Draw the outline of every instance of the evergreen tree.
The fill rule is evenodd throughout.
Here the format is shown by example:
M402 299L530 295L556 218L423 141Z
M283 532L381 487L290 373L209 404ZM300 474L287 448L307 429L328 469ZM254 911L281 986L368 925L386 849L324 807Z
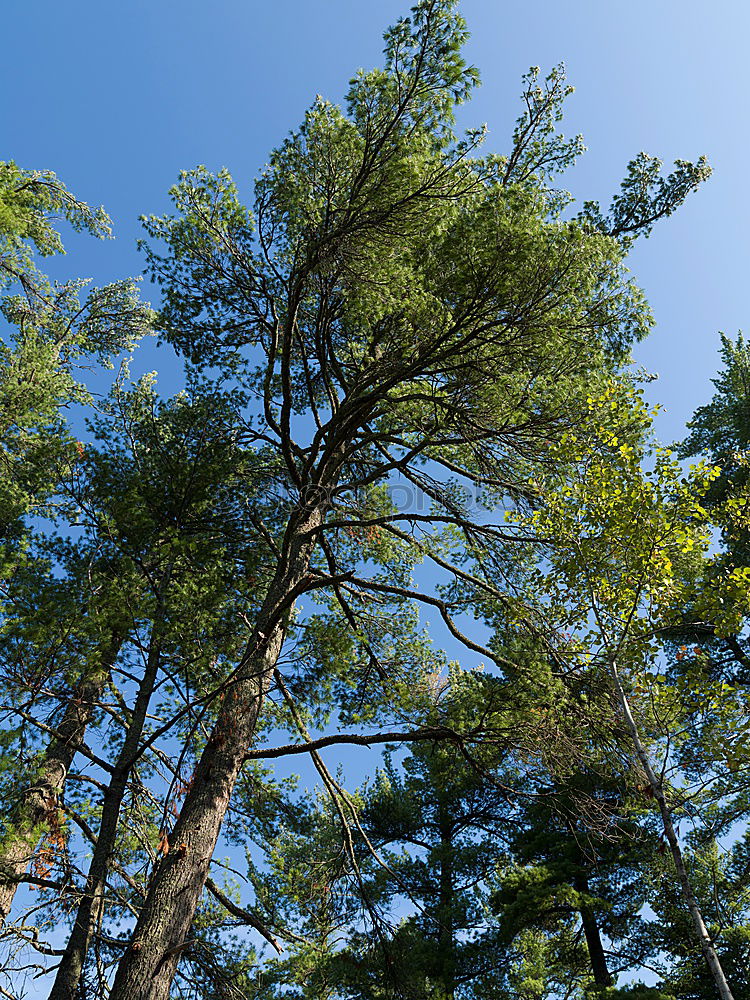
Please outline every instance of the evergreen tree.
M151 311L139 302L133 281L125 280L91 291L82 299L83 280L54 284L39 270L35 258L65 252L54 221L63 219L74 228L100 238L109 234L110 222L103 210L93 210L70 193L52 172L23 170L11 162L0 163L0 308L3 326L0 347L0 461L3 469L0 479L0 574L3 580L5 669L3 678L4 708L20 724L5 735L6 747L19 739L24 746L28 728L21 719L49 679L50 657L66 658L78 640L80 661L90 660L78 677L68 661L67 691L36 770L5 764L11 794L0 850L0 924L7 916L16 886L43 831L57 830L57 799L95 702L124 636L120 623L112 624L100 607L93 611L85 639L78 630L74 641L65 633L92 594L77 570L80 599L58 585L53 568L61 554L35 538L28 517L54 513L82 450L63 420L63 409L90 398L77 370L94 362L107 367L149 330Z
M506 941L528 928L549 933L568 943L564 960L570 989L578 981L579 996L589 992L591 985L604 989L614 986L620 973L637 973L653 956L652 930L640 915L649 897L643 875L651 855L658 850L658 839L640 822L626 775L617 778L617 763L611 758L606 769L593 767L568 777L567 782L545 788L527 802L510 843L510 860L502 874L501 886L493 898Z
M627 358L628 345L650 327L648 311L623 269L623 256L633 237L674 208L707 174L706 164L682 165L663 181L643 158L636 159L608 217L589 206L577 222L560 218L565 199L553 180L581 148L554 131L565 89L558 72L541 85L533 72L526 81L526 106L508 156L478 156L479 131L457 140L453 128L453 109L468 96L478 77L460 57L465 28L451 0L423 0L387 33L385 69L355 76L343 110L318 99L300 127L271 157L269 168L258 182L253 214L241 204L229 177L200 170L185 175L174 191L176 216L149 220L149 266L164 295L161 323L172 343L196 363L216 366L222 378L245 387L257 403L252 423L258 445L270 449L290 497L289 514L260 612L236 671L236 703L219 714L174 831L186 851L160 863L113 987L113 998L166 997L204 885L210 857L287 639L292 604L306 592L326 588L353 629L363 630L359 609L375 597L395 605L421 599L436 608L450 630L460 635L454 603L418 594L405 573L416 557L427 557L455 580L463 580L461 541L511 549L513 540L468 511L467 498L477 486L486 491L488 505L523 500L534 464L548 461L550 441L586 417L585 391ZM348 530L391 545L383 572L371 574L340 536ZM396 510L385 502L383 487L396 472L430 501L432 511ZM371 677L387 688L394 672L374 657Z
M133 281L127 280L89 291L81 300L85 280L55 284L39 271L34 257L64 253L62 240L53 223L61 217L74 228L100 238L110 234L110 221L102 209L93 210L70 193L52 172L23 170L11 162L0 162L0 311L4 323L0 348L0 390L3 476L0 497L0 529L5 540L18 534L20 517L46 499L69 468L75 443L70 434L62 434L61 407L87 399L86 387L76 377L76 368L93 361L107 366L149 330L151 311L139 302Z
M102 236L107 218L80 205L54 177L0 164L0 259L6 320L14 327L0 358L5 480L0 492L5 610L0 688L7 719L0 787L9 801L0 849L0 914L7 914L18 883L36 886L37 927L20 915L4 938L49 956L52 924L71 925L52 991L55 1000L110 994L114 1000L166 1000L172 990L194 996L533 998L611 987L606 943L624 937L643 955L632 856L616 865L570 794L599 735L620 747L625 730L635 746L633 767L657 801L685 900L716 983L727 985L674 825L676 787L653 769L660 741L655 703L683 718L687 700L677 684L652 681L654 652L690 609L716 635L737 634L748 587L742 572L714 573L704 557L711 523L744 523L729 503L711 519L698 501L712 475L703 467L685 484L662 452L647 484L646 420L628 374L630 345L649 331L651 314L624 266L628 249L708 175L707 165L678 161L671 175L644 153L634 159L608 213L589 201L574 218L557 178L583 149L557 132L567 88L561 69L524 77L524 106L506 155L481 155L482 130L456 137L454 114L479 80L460 52L467 33L454 0L422 0L385 35L385 67L354 77L342 109L319 98L271 158L248 209L227 172L190 171L173 188L174 214L146 220L148 269L163 293L158 328L187 361L187 391L162 402L150 377L130 386L125 375L90 420L91 443L78 442L64 426L63 408L91 401L76 369L83 358L106 361L128 347L152 319L125 282L80 297L80 283L57 287L39 275L32 256L61 249L49 213ZM401 770L396 753L373 787L351 796L323 762L323 747L347 743L413 743ZM318 809L287 797L259 760L307 753L330 799ZM447 665L419 617L424 608L489 671L466 674L442 707L439 678ZM252 904L215 878L220 839L248 849ZM272 945L294 941L294 955L256 971L257 952L225 935L227 919L251 928ZM515 920L512 901L524 893L515 862L534 858L534 919ZM721 690L710 711L726 725L731 701ZM488 621L495 635L486 644L470 615ZM428 589L415 581L421 561L433 574ZM626 830L617 778L612 810ZM551 923L544 914L551 898L564 904Z

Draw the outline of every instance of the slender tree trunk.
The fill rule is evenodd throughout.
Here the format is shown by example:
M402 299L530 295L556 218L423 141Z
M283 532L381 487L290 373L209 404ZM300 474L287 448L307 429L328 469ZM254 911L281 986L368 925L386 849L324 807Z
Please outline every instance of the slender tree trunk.
M274 579L258 615L255 629L227 692L210 736L194 774L193 781L169 841L169 851L156 868L130 944L118 968L109 1000L167 1000L180 955L192 944L188 935L204 886L222 822L247 751L254 738L263 700L272 683L274 670L285 638L289 614L295 598L305 587L309 560L315 544L312 532L322 523L323 509L318 505L298 509L291 517Z
M444 1000L454 1000L456 971L455 966L454 913L453 831L451 817L444 801L440 800L438 811L438 821L440 840L439 876L440 880L438 914L439 928L438 933L439 963L444 993Z
M97 840L87 878L85 893L81 898L73 927L48 1000L74 1000L78 995L79 986L92 936L101 916L107 879L116 842L119 816L135 756L139 745L157 678L161 656L161 622L157 620L152 628L146 665L124 741L104 796Z
M51 815L56 812L70 766L84 738L85 731L110 675L111 669L124 640L123 634L113 636L98 665L83 676L69 699L62 719L39 767L34 784L22 791L14 807L10 824L0 846L0 927L7 919L18 884L37 848L40 838L48 827Z
M613 985L613 980L607 968L606 957L596 916L590 906L583 904L579 908L593 975L596 984L603 987L609 987ZM589 895L589 888L585 875L581 872L576 875L574 881L574 886L579 893Z
M712 940L702 916L699 904L692 888L672 819L671 810L668 805L661 780L654 770L647 751L641 740L639 730L631 711L629 702L621 682L616 661L611 657L610 667L618 699L639 760L646 774L655 799L659 807L665 835L670 847L681 888L683 898L688 908L701 949L715 983L719 997L723 1000L734 1000Z

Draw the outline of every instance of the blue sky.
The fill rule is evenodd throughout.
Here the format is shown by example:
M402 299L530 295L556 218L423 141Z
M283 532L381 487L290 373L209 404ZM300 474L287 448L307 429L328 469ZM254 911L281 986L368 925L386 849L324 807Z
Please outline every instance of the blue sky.
M117 239L107 245L71 239L63 273L90 275L98 284L142 270L142 262L135 249L139 214L164 211L168 189L180 170L201 163L228 167L246 192L271 149L297 123L317 92L337 101L354 69L379 63L382 30L408 7L408 0L277 0L273 3L245 0L135 0L108 4L97 0L11 0L4 11L0 159L14 159L22 166L54 169L84 200L104 204L114 220ZM463 116L465 125L488 122L490 148L504 150L516 114L520 75L533 63L547 68L564 60L576 92L570 100L566 131L584 134L589 151L567 181L576 195L606 200L616 190L628 159L642 149L670 160L707 154L715 169L712 180L632 254L632 267L653 305L658 323L654 336L638 350L639 361L661 376L648 392L668 408L658 427L664 440L678 437L695 406L708 399L717 362L717 329L733 334L745 323L746 236L749 210L745 190L747 153L746 40L750 35L750 5L730 0L707 5L696 0L631 0L630 4L574 0L538 0L532 5L509 0L464 0L462 7L473 35L466 54L482 70L483 86Z

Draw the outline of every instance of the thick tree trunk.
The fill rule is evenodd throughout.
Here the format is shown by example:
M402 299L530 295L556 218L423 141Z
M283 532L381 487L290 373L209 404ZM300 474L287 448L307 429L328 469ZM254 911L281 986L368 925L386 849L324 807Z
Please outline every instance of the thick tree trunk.
M579 910L581 916L584 933L590 958L592 973L596 984L603 987L609 987L613 985L613 980L606 965L606 957L596 916L590 906L582 904ZM574 879L574 886L579 893L588 895L589 889L584 873L579 873Z
M96 844L88 873L85 892L80 901L73 927L48 1000L73 1000L77 997L87 954L92 937L101 915L109 870L116 843L119 816L135 756L139 746L150 703L158 675L161 649L160 626L158 622L153 626L146 664L125 738L103 799L100 823Z
M0 927L7 919L20 878L24 875L42 837L50 823L50 819L56 812L70 766L83 740L87 726L109 678L112 667L124 640L124 635L116 635L103 653L99 665L83 676L69 700L60 724L56 728L56 734L48 746L33 785L22 791L14 807L11 822L0 846Z
M322 509L318 506L299 510L292 515L276 573L257 619L255 630L227 692L169 842L169 850L154 872L146 899L129 946L119 966L109 1000L167 1000L180 955L191 945L188 934L201 896L223 819L246 753L253 740L264 697L272 683L274 671L285 637L289 613L296 596L304 589L310 556L315 544L312 534L322 521Z
M671 811L668 805L661 780L654 770L647 751L641 740L638 728L631 711L629 702L621 682L615 659L610 659L610 667L618 699L639 760L647 776L652 792L660 810L664 832L670 848L680 884L683 897L691 916L695 932L703 954L715 983L719 997L723 1000L734 1000L712 940L703 919L699 904L692 888L672 819Z

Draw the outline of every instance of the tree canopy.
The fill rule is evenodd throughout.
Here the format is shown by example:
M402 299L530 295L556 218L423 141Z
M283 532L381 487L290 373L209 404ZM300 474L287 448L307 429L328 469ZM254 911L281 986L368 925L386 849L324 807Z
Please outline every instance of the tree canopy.
M744 996L750 928L745 897L748 735L746 623L749 609L746 344L725 339L716 397L698 410L678 454L657 442L630 349L652 328L651 312L627 265L629 250L709 176L707 161L677 161L671 173L645 152L633 157L609 209L575 200L559 185L585 147L560 132L568 86L562 66L522 78L522 108L504 152L484 152L485 129L458 134L455 115L480 80L461 52L468 33L456 0L421 0L386 33L383 67L353 76L342 107L318 98L272 155L247 198L226 171L186 170L171 191L172 212L144 218L143 255L159 299L154 312L126 280L83 294L83 281L58 286L39 271L36 258L61 251L63 225L106 237L109 220L72 196L53 174L0 163L2 526L0 931L5 995L120 1000L292 1000L688 1000ZM182 358L184 388L171 394L155 373L133 379L128 362L151 332ZM107 392L94 395L85 377L89 368L115 368ZM344 749L370 747L367 767L353 778Z

